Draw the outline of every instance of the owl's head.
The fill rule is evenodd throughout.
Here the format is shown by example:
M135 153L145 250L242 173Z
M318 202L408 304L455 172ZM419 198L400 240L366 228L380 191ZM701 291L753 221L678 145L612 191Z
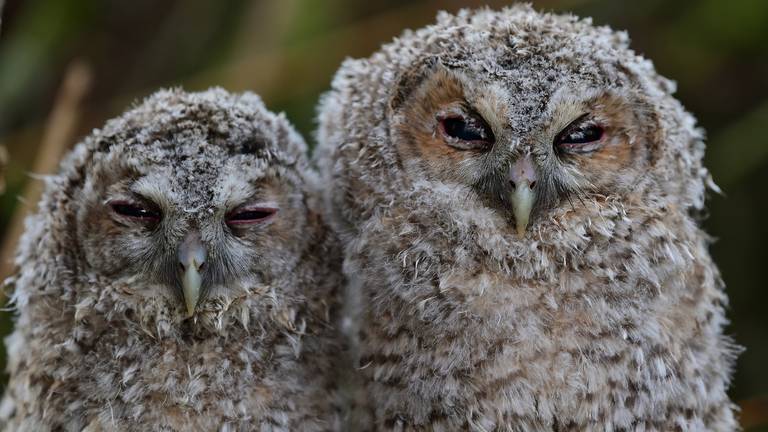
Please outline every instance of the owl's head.
M704 146L692 119L672 96L674 84L655 73L652 64L629 49L626 35L575 17L536 13L527 5L495 12L487 9L439 15L437 24L405 34L368 59L348 61L337 74L332 92L326 97L320 111L320 142L337 146L334 166L324 167L329 179L343 178L367 196L376 197L366 204L347 199L353 192L332 192L338 207L349 211L341 216L354 225L397 194L421 184L458 185L483 206L503 216L520 236L555 212L564 212L590 202L620 201L632 205L647 205L650 196L659 198L660 205L677 205L681 208L701 208L707 171L700 165Z
M56 178L41 206L41 216L52 218L53 239L72 261L64 264L77 280L93 281L95 287L120 298L114 306L123 311L151 310L171 322L181 322L185 317L218 316L231 305L257 297L264 308L278 298L299 296L295 282L301 257L318 233L306 199L310 182L304 157L305 145L283 117L268 112L258 97L251 94L233 95L219 89L200 93L186 93L177 90L159 92L85 139L63 165L63 174Z
M590 79L581 81L572 79L549 86L536 83L536 87L552 92L543 96L534 92L525 84L534 82L541 71L518 72L514 79L489 77L464 68L450 69L431 59L429 65L417 70L418 77L405 76L390 105L388 114L394 143L410 179L462 184L468 187L489 206L501 212L513 222L519 235L524 235L528 223L557 206L570 205L586 196L629 196L642 180L654 140L654 120L648 113L650 109L640 97L620 87L603 86ZM540 98L538 106L532 107L527 98Z

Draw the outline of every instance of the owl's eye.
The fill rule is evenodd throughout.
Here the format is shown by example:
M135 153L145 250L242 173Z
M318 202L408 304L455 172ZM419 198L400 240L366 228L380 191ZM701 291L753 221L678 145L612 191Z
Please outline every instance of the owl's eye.
M272 219L274 215L278 212L278 208L268 207L247 207L243 208L237 209L226 215L226 223L230 226L239 226L262 223Z
M587 113L570 124L558 134L554 141L554 145L558 150L569 153L588 153L597 149L604 134L604 128L589 118Z
M143 222L152 223L160 222L161 216L160 211L149 206L137 203L126 201L110 201L109 205L114 213L123 217Z
M470 116L450 115L438 117L441 133L445 136L447 144L453 147L461 150L480 149L486 149L490 147L495 139L489 126L480 118Z

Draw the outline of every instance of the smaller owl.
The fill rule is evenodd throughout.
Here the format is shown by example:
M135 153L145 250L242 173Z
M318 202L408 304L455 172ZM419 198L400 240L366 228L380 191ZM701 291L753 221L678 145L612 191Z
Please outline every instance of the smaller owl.
M5 430L24 431L67 430L215 430L318 431L338 428L332 363L340 348L335 335L339 283L338 247L315 209L315 180L305 157L306 145L284 117L267 111L259 97L249 93L237 95L216 88L205 92L161 91L84 139L63 162L59 174L49 179L37 214L28 219L16 261L18 267L12 301L18 313L15 330L6 340L10 378L0 411Z

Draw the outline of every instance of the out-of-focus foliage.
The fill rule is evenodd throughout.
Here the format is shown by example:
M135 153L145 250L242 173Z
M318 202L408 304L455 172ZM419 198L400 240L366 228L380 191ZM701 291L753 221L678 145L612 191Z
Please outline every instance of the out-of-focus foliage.
M145 0L6 0L0 32L0 144L7 147L9 159L5 194L0 197L0 233L5 231L34 161L64 72L74 58L90 64L93 85L83 105L77 136L81 136L158 87L182 85L191 90L219 85L235 91L252 90L261 94L272 109L285 111L311 143L316 99L328 88L332 74L345 57L365 56L405 29L429 24L438 10L482 6L501 7L509 2L498 1L378 0L273 0L269 1ZM549 0L533 2L540 10L569 11L594 18L594 22L629 31L635 49L653 59L660 72L678 82L678 96L709 133L708 164L725 195L711 197L706 228L717 240L711 249L720 266L731 298L731 334L748 350L740 357L732 393L736 401L768 395L768 294L764 264L768 259L768 194L768 140L763 129L768 123L768 2L761 0L683 0L677 1ZM8 333L10 313L3 313L3 334Z

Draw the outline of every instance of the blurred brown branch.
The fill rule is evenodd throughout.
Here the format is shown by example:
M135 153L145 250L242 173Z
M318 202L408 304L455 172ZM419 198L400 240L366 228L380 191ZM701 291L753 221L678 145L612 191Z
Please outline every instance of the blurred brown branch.
M53 107L48 119L43 137L37 152L37 156L32 169L33 175L49 175L55 172L60 160L65 152L72 144L80 116L80 105L91 84L91 68L84 62L76 59L67 68ZM22 195L21 200L14 212L0 250L0 279L9 276L13 268L12 260L18 240L24 230L24 220L29 213L33 211L42 193L44 183L33 178L27 184Z

